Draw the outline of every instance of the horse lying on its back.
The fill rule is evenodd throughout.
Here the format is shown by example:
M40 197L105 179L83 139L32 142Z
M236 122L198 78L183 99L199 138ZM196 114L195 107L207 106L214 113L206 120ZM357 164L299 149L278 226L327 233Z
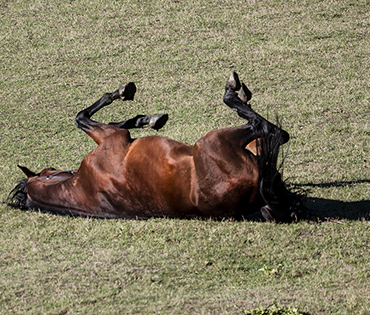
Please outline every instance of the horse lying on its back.
M91 116L103 107L120 98L124 101L133 100L136 89L134 83L128 83L112 93L106 93L96 103L78 113L76 120L76 126L86 132L99 146L84 158L78 170L70 171L61 171L48 168L37 174L24 167L20 167L27 176L27 180L22 182L9 194L8 205L21 208L36 208L58 213L106 218L145 218L157 216L180 217L247 217L258 210L266 220L287 221L295 220L304 213L303 197L287 190L277 170L277 159L280 146L289 140L289 134L253 111L247 103L252 95L245 85L240 83L237 74L233 73L227 81L224 96L224 103L237 111L238 115L248 121L246 125L212 131L198 141L192 146L157 136L131 139L129 129L147 125L158 130L166 123L168 116L164 114L148 116L139 115L131 119L117 123L104 124L91 120Z

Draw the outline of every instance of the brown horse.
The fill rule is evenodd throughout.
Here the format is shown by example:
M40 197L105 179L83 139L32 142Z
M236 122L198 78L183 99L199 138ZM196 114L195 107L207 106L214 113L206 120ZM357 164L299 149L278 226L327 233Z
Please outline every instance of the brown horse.
M142 127L148 125L155 129L161 128L167 121L168 115L138 116L119 123L103 124L90 119L92 115L105 106L120 98L124 101L133 100L136 89L134 83L128 83L112 93L106 93L95 103L77 114L76 125L90 136L99 145L84 158L78 170L70 171L63 171L47 168L37 174L24 167L19 166L27 176L8 196L8 205L20 208L34 208L58 213L106 218L145 218L157 216L176 217L245 217L257 211L267 220L290 221L300 216L305 210L302 196L287 190L277 169L279 146L289 141L289 134L253 111L247 103L251 97L251 93L245 85L241 84L236 73L232 73L226 84L224 99L225 104L236 110L239 116L249 121L246 125L213 131L209 133L192 146L162 137L152 136L132 140L128 129Z

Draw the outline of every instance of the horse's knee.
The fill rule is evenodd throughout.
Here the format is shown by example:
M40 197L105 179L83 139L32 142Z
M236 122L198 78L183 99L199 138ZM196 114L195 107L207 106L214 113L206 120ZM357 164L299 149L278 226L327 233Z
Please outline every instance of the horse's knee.
M86 111L85 110L81 110L76 116L75 121L75 125L80 129L84 130L84 131L89 128L89 118Z
M84 124L84 122L86 118L84 111L80 111L76 116L75 120L75 124L77 127L83 129L81 128Z

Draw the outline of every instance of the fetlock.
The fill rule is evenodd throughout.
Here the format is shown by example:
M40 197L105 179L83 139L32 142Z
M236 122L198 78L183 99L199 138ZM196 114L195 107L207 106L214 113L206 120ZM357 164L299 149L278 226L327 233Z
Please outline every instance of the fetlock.
M168 115L166 114L153 114L155 115L145 116L138 118L135 124L137 128L142 128L146 125L148 125L153 129L158 130L162 128L164 126L168 119Z

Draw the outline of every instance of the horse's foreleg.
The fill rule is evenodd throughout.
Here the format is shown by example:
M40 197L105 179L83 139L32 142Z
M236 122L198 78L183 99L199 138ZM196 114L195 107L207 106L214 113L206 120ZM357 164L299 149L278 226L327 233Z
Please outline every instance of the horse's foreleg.
M160 129L164 126L168 119L168 115L166 114L156 114L154 115L147 116L143 115L138 115L133 118L129 119L128 120L116 123L114 122L109 123L109 125L112 125L119 128L129 129L138 128L142 128L146 125L148 125L152 128L156 130Z
M81 129L88 134L92 128L97 126L101 124L91 119L92 115L93 115L102 108L112 103L116 99L120 98L124 101L129 100L133 100L136 91L136 87L134 83L131 82L126 85L121 86L120 88L112 93L105 93L99 100L89 107L81 111L77 114L75 122L77 127Z
M117 90L112 93L105 93L99 100L89 107L83 110L78 113L75 120L76 126L85 132L98 144L102 142L104 138L117 131L117 128L106 124L97 122L91 119L92 114L93 115L102 108L110 104L115 100L120 98L124 101L129 100L133 100L136 91L136 87L134 83L130 83L122 86Z
M289 138L289 134L285 131L270 122L251 109L251 107L247 103L251 98L252 94L244 84L240 82L237 73L233 72L230 77L227 81L225 88L225 92L223 100L225 104L231 108L236 109L239 116L247 120L249 124L253 127L254 131L261 136L277 132L281 133L281 144L288 142Z

